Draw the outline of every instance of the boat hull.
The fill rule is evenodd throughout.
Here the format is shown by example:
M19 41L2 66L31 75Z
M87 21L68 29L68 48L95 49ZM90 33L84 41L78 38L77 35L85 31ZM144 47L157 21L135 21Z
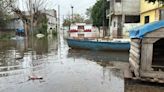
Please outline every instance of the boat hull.
M130 43L128 42L117 42L119 41L115 42L100 42L96 41L84 40L68 39L67 40L68 46L72 48L81 49L97 50L101 50L104 51L108 50L121 51L126 51L130 50Z

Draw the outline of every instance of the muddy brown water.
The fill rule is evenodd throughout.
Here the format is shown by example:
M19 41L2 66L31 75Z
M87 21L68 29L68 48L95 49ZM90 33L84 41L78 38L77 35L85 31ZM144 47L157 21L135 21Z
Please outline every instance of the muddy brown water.
M150 87L147 90L147 86L137 85L124 85L123 71L118 68L123 65L127 65L129 56L128 52L101 52L97 51L77 50L73 50L68 48L67 43L62 36L56 37L48 36L47 38L41 39L34 38L22 40L0 41L0 92L125 92L123 91L130 92L162 92L162 88L154 87ZM40 76L44 78L41 80L28 80L29 76L34 76Z

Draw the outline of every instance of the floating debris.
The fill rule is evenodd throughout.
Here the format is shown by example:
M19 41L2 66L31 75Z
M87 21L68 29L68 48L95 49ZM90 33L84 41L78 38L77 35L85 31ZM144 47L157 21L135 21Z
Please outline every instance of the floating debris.
M29 80L43 80L43 77L41 76L29 76Z

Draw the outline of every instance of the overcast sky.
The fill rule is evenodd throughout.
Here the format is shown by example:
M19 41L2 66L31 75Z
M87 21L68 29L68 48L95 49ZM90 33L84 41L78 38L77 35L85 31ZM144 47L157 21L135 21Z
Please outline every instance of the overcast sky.
M51 5L52 3L51 7L47 7L50 8L56 8L57 10L57 6L60 5L61 16L65 15L63 16L65 16L69 14L71 14L71 5L74 6L74 13L78 13L84 15L85 15L85 13L86 9L93 5L95 5L93 4L97 1L95 0L51 0Z
M86 9L92 6L93 6L96 1L97 0L48 0L50 1L46 7L46 9L55 9L57 10L59 4L60 6L60 16L62 19L64 15L65 16L71 14L71 6L74 6L74 13L78 13L82 15L83 16L85 16ZM25 4L21 3L27 0L19 0L18 6L19 4L22 10L23 9L24 11L24 5Z

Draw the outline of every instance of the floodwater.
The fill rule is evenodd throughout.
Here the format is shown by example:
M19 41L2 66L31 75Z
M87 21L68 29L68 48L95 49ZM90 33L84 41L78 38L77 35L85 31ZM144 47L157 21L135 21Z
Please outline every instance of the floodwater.
M41 39L33 38L22 40L0 41L0 92L125 92L123 91L130 92L136 92L136 87L126 86L124 83L123 72L121 68L128 68L128 59L129 55L128 52L100 52L96 51L78 50L73 50L68 48L67 43L62 36L56 37L49 36L46 38ZM44 78L41 80L29 80L29 76L38 76ZM153 91L141 91L143 92L163 92L161 91L156 91L153 87ZM143 87L143 90L147 89ZM141 88L137 88L138 90Z

